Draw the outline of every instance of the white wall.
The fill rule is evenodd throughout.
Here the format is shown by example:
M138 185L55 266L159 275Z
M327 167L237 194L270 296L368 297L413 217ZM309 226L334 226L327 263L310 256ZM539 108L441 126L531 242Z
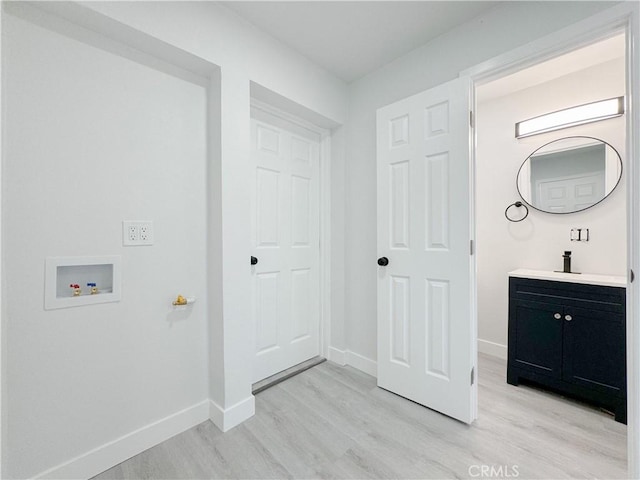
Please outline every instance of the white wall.
M6 305L6 378L8 423L5 430L4 477L30 477L153 422L200 403L207 398L207 340L205 250L206 89L41 28L10 15L5 15L4 130L3 187L4 275L12 281L4 283L3 298ZM122 298L121 302L44 311L44 260L50 256L115 255L122 255ZM122 247L122 220L154 220L155 245L147 247ZM199 298L193 307L177 311L170 304L177 293Z
M612 5L606 2L505 2L489 12L394 61L351 85L349 120L347 127L347 200L345 246L346 272L345 306L347 349L370 360L376 360L376 244L376 190L375 113L378 108L457 77L461 71L576 22Z
M626 191L624 178L613 193L603 202L585 211L566 215L553 215L531 209L528 217L520 223L509 223L504 216L504 208L520 198L516 189L515 178L522 162L537 148L549 142L566 136L581 135L596 137L610 143L621 155L625 166L625 118L621 117L517 140L514 136L514 126L516 122L570 106L625 95L625 76L624 57L501 97L484 100L482 86L477 91L477 161L476 166L477 212L478 330L480 351L506 356L508 304L508 271L518 268L549 270L562 270L562 251L572 250L572 271L612 275L626 275ZM570 242L569 235L571 228L590 228L590 242Z
M250 315L250 305L246 300L246 289L250 281L249 259L250 254L248 188L247 179L251 178L248 149L249 129L249 96L251 91L274 92L260 99L279 97L289 100L284 106L297 115L307 114L306 119L327 128L336 128L346 121L348 104L346 84L284 45L260 31L224 7L210 2L86 2L84 10L56 5L48 7L70 18L99 24L102 29L121 32L123 25L197 56L221 68L220 102L221 154L221 227L210 233L220 236L223 250L222 267L222 292L221 305L216 305L223 317L212 317L211 332L225 332L222 345L217 338L212 339L211 361L212 371L211 383L212 417L221 428L226 429L234 425L236 420L223 425L220 419L229 416L241 421L252 414L252 397L250 391L251 363L246 361L251 341L246 334L253 331ZM339 297L331 312L334 337L341 334L344 315ZM332 240L343 239L343 227L339 220L332 228ZM332 174L332 180L340 184L344 170L338 167ZM337 141L331 156L339 164L341 143ZM343 200L334 197L332 203L339 206ZM216 368L225 364L223 373Z
M87 9L152 36L228 70L235 70L244 77L291 100L332 121L336 127L346 121L348 105L346 85L342 81L293 50L261 31L226 7L210 2L161 2L83 2Z
M331 147L334 152L331 161L331 179L330 183L331 193L331 296L331 313L332 323L330 329L330 340L328 345L343 352L345 345L345 235L345 171L346 167L345 150L345 127L332 130Z
M48 473L55 476L96 473L98 455L106 467L128 458L141 445L166 438L187 422L201 417L200 400L218 426L226 430L253 414L250 353L252 325L247 293L249 283L249 107L252 82L288 100L290 108L323 126L335 128L347 119L347 85L303 57L264 34L223 7L209 2L114 2L79 4L45 2L29 8L16 4L4 5L8 28L3 40L4 98L10 98L3 121L3 190L4 274L13 280L3 291L8 349L3 391L9 399L3 410L3 476L30 476L69 461L69 466ZM54 312L42 312L41 280L46 255L106 254L121 250L124 263L123 302ZM76 31L48 14L65 18L163 59L150 69L15 18L13 14L83 40L96 34ZM121 249L122 219L153 219L156 224L156 246ZM211 77L209 98L203 88L166 75L174 58L191 70ZM174 318L168 303L179 292L200 297L188 318ZM341 336L341 301L333 307L334 336ZM332 170L336 196L340 196L344 168ZM47 235L20 240L32 225ZM342 244L342 220L332 230L332 239ZM338 137L331 155L341 161L341 141ZM98 40L105 49L116 53L119 49ZM128 48L130 57L149 57ZM96 198L97 206L89 209L87 198ZM197 404L193 414L180 410ZM343 200L335 198L332 208L339 208ZM82 199L79 208L72 205L74 198ZM150 423L173 414L166 422Z

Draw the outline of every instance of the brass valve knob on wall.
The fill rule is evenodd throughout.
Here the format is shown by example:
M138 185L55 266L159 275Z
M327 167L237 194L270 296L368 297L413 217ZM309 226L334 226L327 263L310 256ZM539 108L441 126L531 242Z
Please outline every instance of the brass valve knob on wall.
M196 298L194 297L185 297L182 295L180 293L172 303L173 306L181 306L190 305L196 302Z
M180 295L178 295L176 299L176 300L173 301L173 305L176 306L183 305L187 305L188 301L187 300L184 296Z

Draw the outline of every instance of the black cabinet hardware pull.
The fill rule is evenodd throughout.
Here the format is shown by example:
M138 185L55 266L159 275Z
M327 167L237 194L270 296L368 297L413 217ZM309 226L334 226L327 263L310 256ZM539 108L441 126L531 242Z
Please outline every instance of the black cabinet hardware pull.
M255 265L259 262L258 261L257 257L253 256L252 257L251 255L250 260L251 265Z
M377 261L378 265L381 266L387 266L389 263L389 261L387 257L380 257Z

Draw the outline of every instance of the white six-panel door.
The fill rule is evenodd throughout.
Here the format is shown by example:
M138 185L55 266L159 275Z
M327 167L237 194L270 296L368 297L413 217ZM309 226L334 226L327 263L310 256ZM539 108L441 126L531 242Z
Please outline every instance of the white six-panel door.
M537 198L534 200L536 207L544 211L551 212L565 213L588 208L603 199L605 195L605 171L589 174L570 176L538 181L535 186L535 190Z
M476 418L475 388L471 380L475 357L473 345L475 323L472 318L470 239L470 167L469 80L459 79L379 109L377 117L378 255L388 259L388 266L378 266L378 386L467 423Z
M320 316L319 293L319 163L320 139L318 134L256 108L252 108L251 130L252 158L255 169L255 184L252 201L252 253L259 261L252 267L253 285L253 309L255 333L254 383L319 354L319 322Z

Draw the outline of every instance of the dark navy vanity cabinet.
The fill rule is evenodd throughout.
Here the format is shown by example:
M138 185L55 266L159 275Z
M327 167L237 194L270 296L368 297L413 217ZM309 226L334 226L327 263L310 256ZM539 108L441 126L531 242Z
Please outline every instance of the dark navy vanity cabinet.
M509 307L507 383L517 386L521 380L528 380L614 411L616 421L626 423L625 287L621 286L609 286L509 276Z

